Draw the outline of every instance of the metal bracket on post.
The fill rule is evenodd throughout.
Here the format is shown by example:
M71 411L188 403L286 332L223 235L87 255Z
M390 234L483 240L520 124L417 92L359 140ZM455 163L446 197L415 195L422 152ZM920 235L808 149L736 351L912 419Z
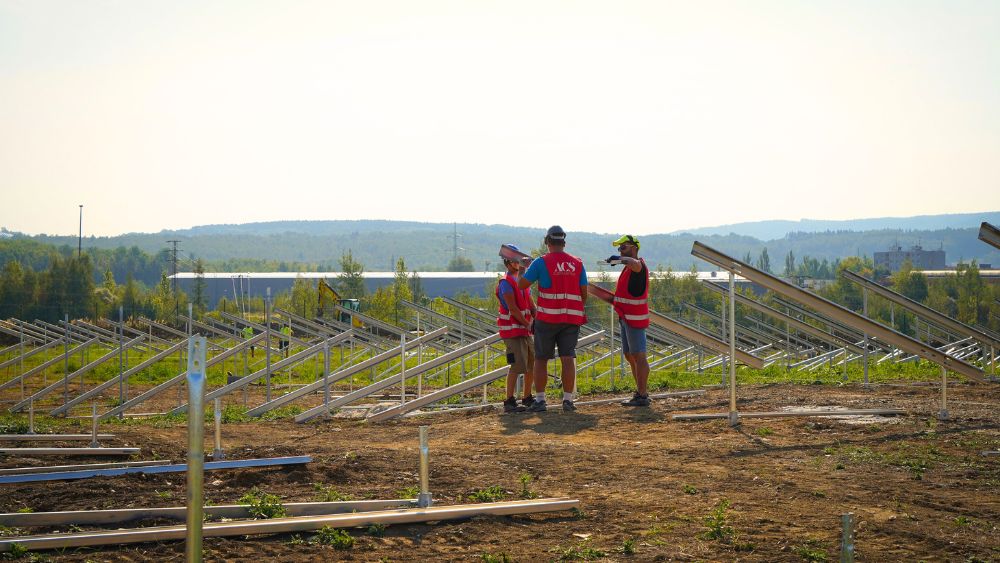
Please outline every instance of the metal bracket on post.
M840 558L841 563L854 563L854 544L853 513L847 513L842 515L841 519L842 525L842 536Z
M420 440L419 452L420 492L418 498L418 507L423 508L431 507L433 503L432 496L429 490L429 463L428 426L419 426L419 442Z
M188 371L187 378L189 393L188 426L187 514L187 528L186 559L188 563L201 562L203 558L202 547L204 454L204 400L205 384L206 340L205 336L193 336L189 338L188 351Z

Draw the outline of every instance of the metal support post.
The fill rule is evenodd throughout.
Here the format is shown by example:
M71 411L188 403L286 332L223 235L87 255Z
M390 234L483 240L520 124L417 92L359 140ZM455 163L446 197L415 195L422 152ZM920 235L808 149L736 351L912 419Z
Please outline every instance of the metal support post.
M34 434L34 414L33 399L29 399L29 408L28 421L29 423L28 434Z
M98 438L98 423L97 408L97 404L95 401L92 405L92 439L89 447L95 448L99 447Z
M863 336L863 384L868 387L869 384L869 350L868 335L866 331ZM867 288L862 288L863 296L863 314L866 319L868 316L868 292Z
M735 333L735 273L731 270L729 273L729 342L730 346L729 355L730 402L729 422L731 427L739 425L739 417L736 404Z
M222 413L221 409L220 398L214 398L214 431L215 445L213 453L213 460L217 461L224 459L224 454L222 448L221 428L222 418Z
M266 308L266 322L265 326L266 332L265 348L266 364L266 371L265 375L266 385L266 395L265 402L270 402L271 398L271 360L270 356L271 342L271 319L270 286L266 290L265 310Z
M846 513L841 516L842 530L842 534L840 556L840 563L854 563L854 544L853 513Z
M188 350L188 369L187 378L189 393L188 426L187 514L186 562L191 563L202 561L203 485L204 469L204 409L206 338L202 336L193 336L189 339Z
M947 404L947 371L943 366L941 369L941 408L938 414L938 419L942 420L946 420L949 418L949 414Z
M329 340L324 341L324 372L323 376L324 382L324 399L325 415L329 417L329 412L330 390L329 386L330 364L330 347Z
M69 350L71 333L68 315L66 313L64 319L65 325L64 356L64 379L63 383L64 395L64 404L68 403L68 381L69 367L68 363L69 355Z
M420 479L420 492L418 498L418 507L423 508L427 508L433 505L432 495L429 490L429 461L428 426L419 426L419 453L420 461L419 465Z
M721 318L721 333L725 336L727 327L727 313L726 309L727 307L726 298L722 296L722 307L720 308ZM720 380L720 384L724 386L726 385L727 371L728 364L727 363L727 358L723 358ZM731 278L730 283L730 289L733 289L734 284ZM733 296L729 295L730 302L732 302ZM732 358L732 348L731 350L730 359Z
M401 391L401 399L400 397L401 405L406 403L405 394L406 396L406 377L405 373L406 369L406 332L402 331L400 337L401 346L400 359L400 369Z
M118 352L119 372L119 404L124 404L126 400L125 396L124 381L123 372L124 374L123 347L123 334L124 330L123 317L123 307L119 306L119 313L118 338L119 348ZM120 418L124 418L124 412L118 414Z

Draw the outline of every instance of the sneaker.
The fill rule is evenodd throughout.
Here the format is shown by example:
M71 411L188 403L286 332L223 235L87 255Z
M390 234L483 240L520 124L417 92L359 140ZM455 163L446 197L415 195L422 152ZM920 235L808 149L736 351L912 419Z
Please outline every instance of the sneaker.
M530 412L545 412L547 409L546 400L536 400L526 409Z
M576 409L576 408L573 401L567 400L563 400L562 405L563 411L569 412L577 410Z
M533 396L529 396L531 397L522 398L521 403L525 408L529 408L535 402L535 398Z
M503 408L505 413L518 412L525 412L525 407L518 405L516 399L510 397L503 402Z
M650 406L650 400L648 395L642 395L635 393L631 400L620 403L624 406L637 407L646 407Z

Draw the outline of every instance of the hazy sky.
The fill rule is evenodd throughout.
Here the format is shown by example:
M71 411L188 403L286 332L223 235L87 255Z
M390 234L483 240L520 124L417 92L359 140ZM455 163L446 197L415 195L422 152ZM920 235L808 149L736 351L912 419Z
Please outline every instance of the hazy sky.
M836 219L1000 210L1000 1L598 1L358 1L0 0L0 226L27 233L76 234L81 203L85 236L267 220L376 219L490 223L643 234L751 220L812 218Z

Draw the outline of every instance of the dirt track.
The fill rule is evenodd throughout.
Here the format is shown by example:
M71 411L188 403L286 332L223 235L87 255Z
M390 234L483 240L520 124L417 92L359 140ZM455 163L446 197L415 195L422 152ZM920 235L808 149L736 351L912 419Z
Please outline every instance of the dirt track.
M290 535L205 540L206 561L239 561L263 556L275 561L350 560L360 561L483 560L483 555L508 555L515 561L547 561L576 556L615 560L801 561L838 559L840 514L855 512L858 561L985 561L1000 560L1000 456L980 456L981 450L1000 450L1000 385L992 384L949 388L951 421L938 422L930 416L938 410L939 388L775 385L741 388L741 411L769 411L785 406L834 405L855 408L905 408L911 415L861 423L825 418L747 419L734 430L724 421L686 423L670 421L670 414L726 410L726 391L712 390L706 396L656 401L652 409L627 409L614 404L583 407L571 414L551 410L541 415L454 414L377 424L341 419L301 425L286 421L224 425L224 442L230 458L312 454L315 462L301 467L206 473L206 499L215 504L231 504L255 485L288 501L316 501L316 482L356 498L397 498L400 490L417 484L417 428L431 424L431 488L437 504L462 504L473 491L499 484L514 499L522 491L521 474L532 475L529 490L542 496L569 496L581 499L583 513L473 519L468 521L389 527L381 538L353 529L354 548L344 551L296 540ZM40 511L184 505L184 474L105 478L23 485L0 485L0 510L12 512L25 507ZM185 427L103 425L102 429L117 435L114 445L140 445L143 459L184 459ZM56 560L184 560L183 542L49 553ZM79 459L4 459L2 467L85 462ZM720 517L714 527L722 539L707 538L706 518L715 511Z

